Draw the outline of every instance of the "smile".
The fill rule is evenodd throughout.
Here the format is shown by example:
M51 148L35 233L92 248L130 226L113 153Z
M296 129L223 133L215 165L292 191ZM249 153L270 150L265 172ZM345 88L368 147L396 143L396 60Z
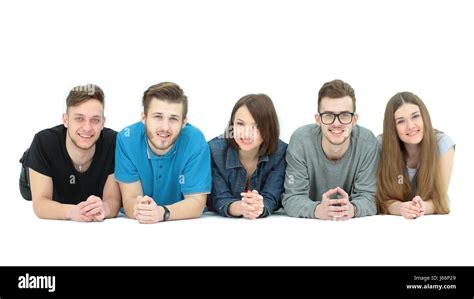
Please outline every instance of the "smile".
M419 132L419 130L418 130L405 134L410 137L416 136Z
M329 131L335 135L340 135L344 133L346 131L343 129L329 129Z
M157 133L158 136L162 138L167 138L171 135L168 133Z
M78 134L81 138L88 139L93 137L93 135L89 135L78 133Z
M253 140L247 139L242 139L241 137L240 141L245 144L252 144L253 142Z

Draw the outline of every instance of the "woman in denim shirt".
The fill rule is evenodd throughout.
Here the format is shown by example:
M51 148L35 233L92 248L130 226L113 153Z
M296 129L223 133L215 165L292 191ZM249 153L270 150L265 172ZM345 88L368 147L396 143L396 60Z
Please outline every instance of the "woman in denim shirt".
M215 138L210 141L212 173L211 210L215 210L218 214L228 217L243 217L249 219L254 219L268 216L280 207L286 167L285 157L287 144L279 139L279 121L272 101L266 94L250 94L241 98L234 106L225 134Z

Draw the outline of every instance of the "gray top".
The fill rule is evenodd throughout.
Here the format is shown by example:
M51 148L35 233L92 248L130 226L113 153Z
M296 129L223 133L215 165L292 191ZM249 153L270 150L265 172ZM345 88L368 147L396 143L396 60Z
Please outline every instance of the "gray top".
M320 127L314 123L299 128L292 134L286 156L287 165L285 183L284 182L285 191L282 198L282 204L287 214L293 217L314 218L314 212L317 205L321 202L322 194L331 189L339 186L349 194L349 199L357 208L357 217L375 215L377 211L374 195L376 190L376 171L380 157L379 152L379 145L373 133L365 128L357 125L352 129L349 148L342 158L336 162L329 160L324 153L322 147L322 133Z

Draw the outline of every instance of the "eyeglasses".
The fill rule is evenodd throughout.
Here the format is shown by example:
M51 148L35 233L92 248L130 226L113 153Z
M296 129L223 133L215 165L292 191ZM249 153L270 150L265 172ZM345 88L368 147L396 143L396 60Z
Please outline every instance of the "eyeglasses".
M333 124L336 118L337 117L340 123L343 124L350 124L352 121L353 117L355 113L351 112L343 112L336 114L329 112L323 112L325 113L320 113L320 117L323 124L328 125Z

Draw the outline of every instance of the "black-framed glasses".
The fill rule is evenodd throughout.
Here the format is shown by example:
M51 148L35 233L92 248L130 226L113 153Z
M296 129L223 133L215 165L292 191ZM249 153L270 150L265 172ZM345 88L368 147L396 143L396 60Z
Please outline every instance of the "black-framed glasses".
M325 113L320 113L320 117L323 124L328 125L333 124L336 118L337 117L340 123L343 124L350 124L352 121L353 117L355 113L351 112L342 112L337 114L329 112L323 112Z

